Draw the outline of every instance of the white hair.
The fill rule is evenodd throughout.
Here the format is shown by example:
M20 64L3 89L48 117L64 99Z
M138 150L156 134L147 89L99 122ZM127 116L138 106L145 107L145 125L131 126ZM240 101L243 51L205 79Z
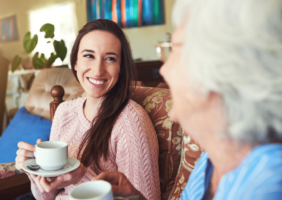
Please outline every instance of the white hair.
M189 15L185 27L185 36L182 56L182 60L188 55L189 59L182 63L183 69L196 89L200 88L205 92L213 91L221 95L224 103L224 108L227 119L228 127L228 132L223 135L240 143L248 143L252 145L260 143L268 143L276 139L282 140L282 0L177 0L172 15L174 24L178 26L185 15Z

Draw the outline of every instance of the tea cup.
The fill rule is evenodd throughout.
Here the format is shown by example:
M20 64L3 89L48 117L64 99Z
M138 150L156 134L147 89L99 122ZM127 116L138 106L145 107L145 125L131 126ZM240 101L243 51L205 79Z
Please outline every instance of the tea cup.
M68 155L68 145L66 142L56 141L45 141L47 142L42 142L36 145L35 146L36 149L34 153L35 159L36 164L40 166L41 169L49 171L53 171L62 169L65 164L67 163Z

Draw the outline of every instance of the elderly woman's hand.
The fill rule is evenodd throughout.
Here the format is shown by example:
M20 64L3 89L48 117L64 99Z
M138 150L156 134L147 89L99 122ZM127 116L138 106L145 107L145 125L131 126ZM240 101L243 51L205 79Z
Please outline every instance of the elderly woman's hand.
M123 173L116 171L112 171L108 172L103 172L101 173L97 176L92 179L93 180L104 180L108 182L112 185L112 189L114 196L119 196L126 197L138 195L140 200L145 200L146 198L134 187Z
M31 174L30 175L32 179L33 179L41 193L49 192L54 190L63 188L72 184L75 184L79 182L85 174L87 170L87 168L81 163L79 167L75 170L69 173L64 174L57 177L49 178L38 176Z

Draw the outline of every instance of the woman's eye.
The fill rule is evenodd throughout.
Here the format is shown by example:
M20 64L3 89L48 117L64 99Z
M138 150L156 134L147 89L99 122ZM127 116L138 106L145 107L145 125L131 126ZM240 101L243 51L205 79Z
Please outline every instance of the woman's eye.
M106 60L109 61L116 61L116 58L112 57L107 57Z
M94 58L95 57L91 54L86 54L82 57L90 58Z

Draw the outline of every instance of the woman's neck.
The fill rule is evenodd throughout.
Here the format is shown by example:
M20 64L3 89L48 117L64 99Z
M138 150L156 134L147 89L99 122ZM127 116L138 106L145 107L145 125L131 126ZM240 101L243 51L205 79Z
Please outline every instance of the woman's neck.
M251 146L246 144L242 145L238 145L237 143L233 141L229 141L216 136L216 137L212 139L215 141L210 141L208 146L207 144L205 150L206 150L209 156L210 160L213 165L213 171L211 181L211 190L212 196L214 196L220 181L223 176L227 173L239 166L242 161L250 151L251 151L253 147Z
M84 113L85 116L88 121L92 122L92 121L97 114L98 110L101 105L103 98L104 97L95 98L87 96L87 98L85 102L84 107L83 109Z

